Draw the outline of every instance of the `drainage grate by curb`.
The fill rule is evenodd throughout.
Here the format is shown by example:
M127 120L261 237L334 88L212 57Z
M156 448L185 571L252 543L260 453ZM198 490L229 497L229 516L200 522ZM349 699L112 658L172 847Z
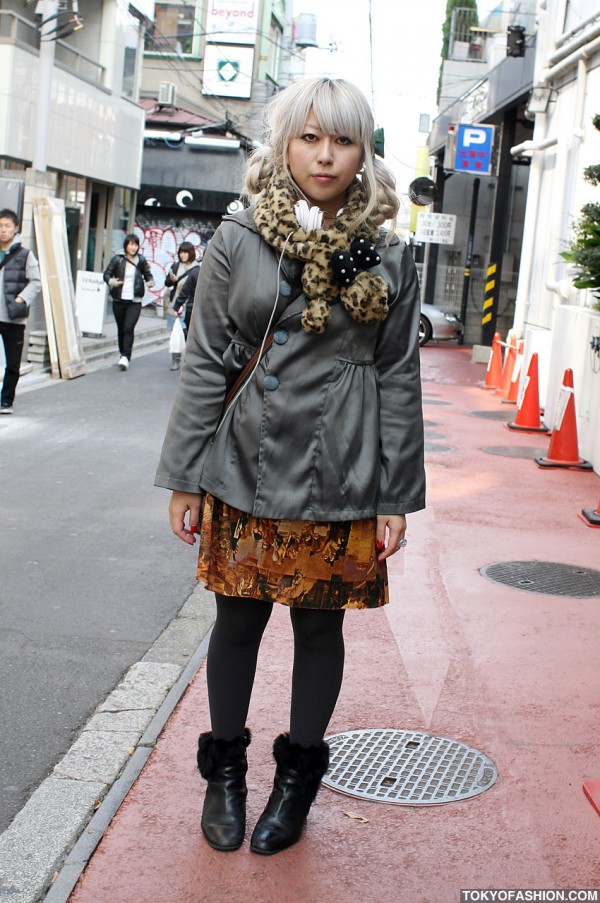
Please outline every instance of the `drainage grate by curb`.
M486 419L495 420L506 420L509 412L505 411L494 410L488 411L483 410L481 411L473 411L468 413L468 417L469 416Z
M430 443L426 441L424 445L424 453L443 453L455 451L453 447L441 444L434 443Z
M547 454L547 450L541 450L538 448L534 448L522 446L498 446L494 447L481 447L482 451L490 454L514 458L533 459Z
M516 561L514 562L504 562L488 565L480 569L480 573L493 581L530 592L567 597L600 597L600 571L582 567L558 563L538 561Z
M330 767L322 783L338 792L367 800L394 804L422 806L441 804L470 798L488 790L496 781L498 774L495 764L486 755L462 743L436 736L405 730L381 729L348 732L327 737L330 748Z

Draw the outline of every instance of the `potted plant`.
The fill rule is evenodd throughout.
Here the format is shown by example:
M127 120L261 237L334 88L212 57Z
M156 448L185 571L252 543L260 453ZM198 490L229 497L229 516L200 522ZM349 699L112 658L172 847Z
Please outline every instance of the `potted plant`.
M574 228L574 234L568 248L561 256L573 265L576 277L572 283L578 288L590 290L595 300L593 308L600 311L600 203L588 203L582 207L579 218L576 222ZM584 180L595 186L600 185L600 164L595 164L584 169ZM600 115L596 115L593 119L593 126L600 131Z

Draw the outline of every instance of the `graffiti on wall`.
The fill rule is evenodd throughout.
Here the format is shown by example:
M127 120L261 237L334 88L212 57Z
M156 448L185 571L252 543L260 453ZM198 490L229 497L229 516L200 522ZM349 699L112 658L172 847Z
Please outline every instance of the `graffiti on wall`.
M218 224L209 219L203 221L196 219L175 219L169 220L137 215L134 231L140 241L140 251L148 261L155 284L153 289L147 289L146 300L161 307L166 274L172 263L177 260L177 249L184 240L190 242L195 246L197 259L201 259L205 249Z

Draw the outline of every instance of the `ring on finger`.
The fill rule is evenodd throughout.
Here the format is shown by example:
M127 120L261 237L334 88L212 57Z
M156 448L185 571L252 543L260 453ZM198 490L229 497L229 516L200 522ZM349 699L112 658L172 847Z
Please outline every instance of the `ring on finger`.
M398 542L397 549L404 548L407 544L407 539L403 538Z

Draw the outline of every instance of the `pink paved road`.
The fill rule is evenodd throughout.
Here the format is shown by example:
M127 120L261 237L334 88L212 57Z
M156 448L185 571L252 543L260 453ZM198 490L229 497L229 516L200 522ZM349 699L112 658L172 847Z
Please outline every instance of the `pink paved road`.
M409 547L394 559L390 572L392 602L385 611L347 613L347 677L329 732L383 727L423 731L466 743L491 756L500 774L494 787L473 799L431 807L407 807L360 800L322 789L300 844L280 855L266 858L250 853L247 843L234 854L215 853L203 842L198 828L204 787L195 770L195 738L208 724L204 665L170 719L147 765L118 812L69 900L73 903L326 903L460 903L460 888L600 888L600 817L582 791L583 781L600 777L600 715L599 672L600 600L530 593L491 582L478 569L493 562L532 560L600 567L600 531L587 528L576 515L582 507L597 507L600 481L596 473L539 469L532 460L487 453L482 448L505 446L548 449L547 436L509 432L501 421L469 416L475 411L505 411L508 422L516 412L477 385L485 376L484 365L471 363L469 348L430 346L422 351L427 432L428 509L409 518ZM249 823L258 818L273 779L269 747L275 734L287 728L291 650L288 612L277 606L265 637L249 721L255 737L249 751Z

